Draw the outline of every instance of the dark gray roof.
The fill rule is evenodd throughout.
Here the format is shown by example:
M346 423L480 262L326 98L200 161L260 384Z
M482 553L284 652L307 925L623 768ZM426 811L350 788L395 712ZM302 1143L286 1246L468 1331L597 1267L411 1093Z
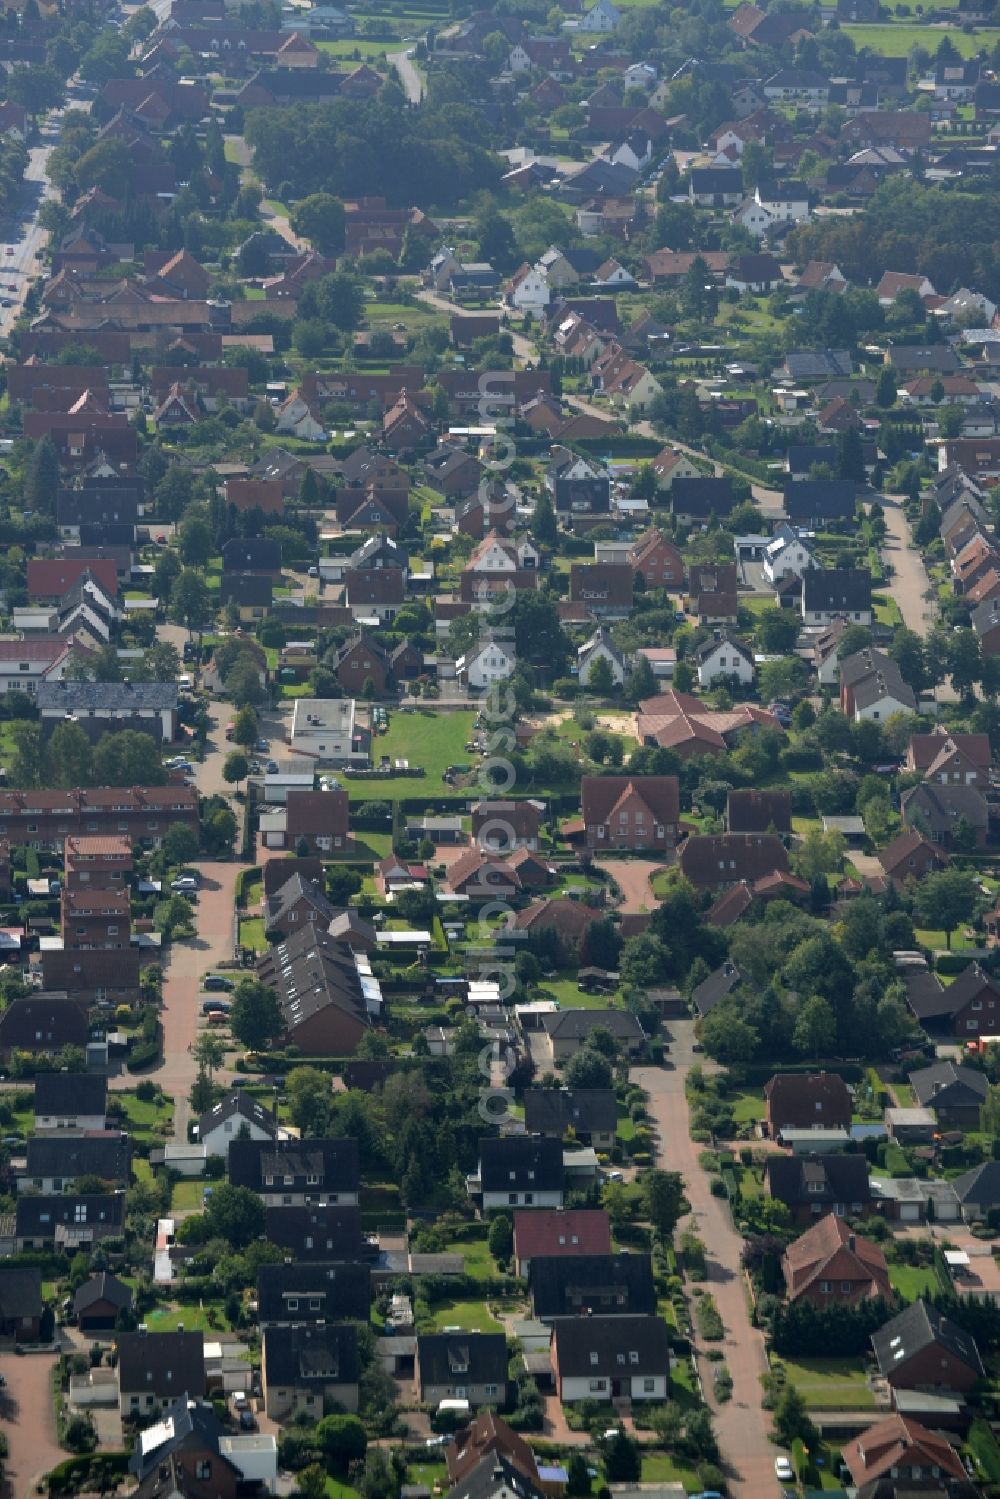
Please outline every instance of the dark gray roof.
M635 1043L646 1039L638 1019L630 1012L611 1009L568 1009L543 1015L542 1023L549 1036L560 1040L577 1039L583 1042L597 1029L609 1030L620 1042Z
M300 873L294 873L282 887L267 898L266 926L270 927L279 925L290 910L302 900L324 917L323 924L328 925L338 913L338 909L330 903L315 882L307 879Z
M983 1212L1000 1205L1000 1161L990 1160L954 1178L951 1183L961 1204L978 1206Z
M0 1265L0 1319L40 1317L43 1308L41 1271L38 1267Z
M178 1330L166 1332L130 1332L117 1335L119 1382L122 1393L154 1395L161 1400L185 1395L198 1398L205 1393L204 1339L201 1331Z
M262 1342L262 1355L269 1385L306 1389L332 1384L356 1384L360 1373L356 1328L352 1323L309 1326L272 1325L265 1329Z
M667 1374L669 1369L670 1339L666 1323L659 1316L638 1316L625 1319L601 1316L597 1317L560 1319L555 1328L555 1348L560 1377L620 1377L623 1372L629 1377Z
M857 487L853 482L844 480L821 480L805 479L789 484L784 494L784 505L786 516L791 520L852 520L855 514Z
M988 989L994 997L1000 997L1000 990L993 979L987 975L977 961L966 966L950 986L942 986L937 976L923 970L907 978L907 1003L919 1021L953 1016Z
M845 1155L769 1157L766 1166L771 1195L791 1206L835 1203L869 1202L871 1198L867 1162L863 1155Z
M785 358L785 367L790 377L796 380L821 379L836 377L849 377L853 371L853 363L850 353L845 350L804 350L790 352Z
M986 830L989 825L989 808L985 798L976 786L960 785L939 785L930 781L926 781L902 794L901 805L903 820L907 825L914 826L931 835L952 834L959 819L964 819L976 830Z
M482 1186L484 1192L561 1191L564 1183L563 1151L561 1141L553 1138L518 1136L506 1136L502 1138L483 1137L478 1144Z
M752 988L756 988L752 981L747 979L735 963L727 960L696 987L691 994L691 1001L698 1014L703 1016L708 1014L741 985L748 984Z
M417 1337L417 1355L422 1386L495 1384L503 1391L507 1377L507 1352L506 1339L503 1333L462 1332L426 1334Z
M981 1376L985 1372L974 1337L919 1299L907 1307L872 1335L871 1341L880 1372L887 1378L896 1377L896 1382L905 1384L905 1378L899 1380L898 1373L914 1357L930 1347L940 1347Z
M13 1000L0 1015L0 1045L5 1049L17 1048L37 1053L55 1052L67 1045L85 1046L89 1036L89 1024L85 1008L65 992L35 993Z
M259 1267L257 1284L258 1319L261 1323L284 1322L327 1322L341 1320L368 1322L370 1314L370 1267L365 1263L324 1261L326 1262L269 1264Z
M27 1142L27 1177L60 1177L66 1180L92 1175L116 1183L127 1183L130 1177L131 1165L131 1143L127 1134L109 1133L105 1135L75 1135L62 1132L55 1134L34 1135Z
M617 1102L612 1089L599 1089L531 1088L524 1093L525 1127L529 1134L544 1133L555 1133L560 1136L571 1127L577 1132L614 1132L617 1122Z
M80 1286L74 1298L74 1310L77 1314L84 1313L92 1306L99 1303L108 1302L120 1309L132 1307L133 1293L130 1287L110 1272L101 1272L91 1277Z
M588 1308L593 1312L614 1316L652 1315L656 1313L657 1302L650 1255L646 1254L617 1254L604 1255L560 1256L532 1256L530 1264L529 1280L535 1316L545 1319L583 1315Z
M366 1025L370 1024L367 1005L351 950L310 923L305 928L292 934L262 957L257 966L257 977L276 989L286 1025L291 1029L328 1005L335 1005Z
M714 514L718 517L725 517L729 515L735 503L732 481L728 478L692 477L679 477L674 479L669 492L670 505L675 514L683 514L705 519Z
M986 1099L988 1088L988 1081L984 1074L974 1069L961 1066L950 1060L945 1060L910 1074L910 1082L919 1105L927 1107L939 1102L951 1107L963 1104L979 1103Z
M282 1141L256 1141L236 1139L231 1142L229 1152L229 1179L235 1185L245 1186L255 1191L266 1190L264 1177L292 1175L297 1185L291 1190L302 1190L309 1176L318 1176L319 1180L310 1188L317 1197L330 1192L357 1193L359 1184L358 1142L354 1139L345 1137L336 1139L318 1139Z
M834 471L838 468L838 449L836 444L791 445L786 451L788 473L808 475L813 466L824 464Z
M505 1499L542 1499L542 1489L501 1451L490 1451L476 1465L463 1475L460 1481L448 1492L447 1499L497 1499L500 1495ZM405 1499L406 1489L400 1491Z
M231 1120L244 1120L267 1132L273 1138L277 1132L277 1126L273 1112L242 1089L233 1091L223 1097L213 1108L202 1115L198 1122L199 1139L204 1140L206 1134ZM233 1130L238 1133L240 1126L236 1123Z
M131 683L78 681L60 681L56 682L38 682L36 698L40 710L57 709L68 712L79 711L105 713L148 711L164 711L177 708L178 688L176 683L144 682Z
M947 374L960 372L962 368L961 362L954 350L947 343L927 346L891 345L888 350L888 361L895 369L909 373L917 373L922 372Z
M267 1207L266 1212L265 1237L301 1261L317 1262L356 1259L363 1253L360 1207L348 1204L327 1203Z
M125 1192L118 1191L108 1194L20 1195L16 1204L16 1234L18 1238L53 1240L58 1229L67 1229L75 1233L91 1233L96 1237L120 1233L124 1226Z
M238 605L254 607L269 607L272 601L273 591L272 578L268 575L249 573L227 573L222 576L220 591L221 602L233 601Z
M865 611L871 609L871 576L867 569L848 568L844 569L810 569L803 575L803 608L807 611L831 611L842 612Z
M280 572L282 557L280 542L264 537L232 538L222 547L223 573L258 572Z
M61 1072L39 1073L35 1078L34 1111L36 1116L73 1115L96 1116L105 1112L107 1097L107 1079L102 1074Z
M128 1470L145 1483L133 1492L140 1499L166 1499L183 1494L188 1485L188 1473L171 1466L182 1462L182 1452L214 1453L213 1463L220 1462L224 1471L233 1466L217 1452L219 1439L227 1434L211 1403L188 1398L184 1393L177 1399L164 1405L158 1429L164 1439L157 1445L145 1446L140 1442L135 1442ZM241 1475L233 1468L234 1484ZM162 1464L167 1464L169 1471L163 1472Z
M753 661L753 654L746 644L724 631L720 631L718 635L714 634L700 644L693 653L693 659L700 664L708 660L721 645L737 651L752 665Z

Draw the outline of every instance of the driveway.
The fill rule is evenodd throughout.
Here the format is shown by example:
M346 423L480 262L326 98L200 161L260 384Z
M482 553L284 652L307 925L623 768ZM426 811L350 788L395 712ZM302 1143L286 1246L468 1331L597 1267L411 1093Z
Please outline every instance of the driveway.
M923 638L928 635L936 613L935 606L924 597L931 585L921 555L912 543L909 524L905 515L902 502L898 497L884 496L881 501L887 529L886 541L882 549L882 559L892 562L894 573L889 591L899 606L905 625Z
M683 1085L692 1062L693 1021L670 1022L672 1068L635 1067L630 1076L646 1090L659 1141L659 1165L682 1174L691 1211L689 1225L707 1247L707 1288L714 1297L725 1327L724 1355L734 1383L731 1401L718 1406L713 1397L712 1365L699 1345L698 1364L730 1483L730 1492L752 1499L775 1491L774 1462L776 1451L769 1439L770 1418L762 1409L760 1376L766 1371L764 1336L750 1326L740 1263L743 1238L734 1229L725 1203L711 1195L709 1180L699 1163L700 1148L690 1140L690 1118Z
M648 913L657 903L650 884L651 877L665 866L667 860L619 859L596 859L594 865L616 881L622 891L623 901L616 909L623 914L637 914Z
M0 1482L0 1499L24 1499L35 1491L36 1480L70 1455L57 1444L51 1381L56 1356L37 1354L19 1356L12 1353L0 1354L0 1371L6 1379L6 1387L0 1395L0 1427L7 1436L9 1451L4 1478Z

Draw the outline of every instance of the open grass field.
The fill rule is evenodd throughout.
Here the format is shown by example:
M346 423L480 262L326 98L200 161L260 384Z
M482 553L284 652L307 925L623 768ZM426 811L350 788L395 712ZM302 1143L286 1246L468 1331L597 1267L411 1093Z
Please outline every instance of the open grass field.
M385 39L379 40L371 40L363 38L342 38L335 40L318 40L314 43L318 49L336 58L356 61L379 60L383 59L388 51L398 50L398 42Z
M392 760L406 759L410 765L424 767L424 778L390 777L383 780L345 778L351 800L363 801L418 797L425 791L429 797L439 797L445 787L441 776L449 764L472 764L472 754L464 749L472 732L474 717L473 712L436 713L430 710L418 710L411 714L391 713L388 733L373 739L372 749L373 759L387 754Z
M808 1407L813 1410L853 1410L873 1408L875 1403L873 1394L868 1387L861 1361L846 1359L802 1359L797 1361L783 1360L787 1380L795 1386L803 1396Z
M920 46L934 53L943 35L947 35L963 58L973 57L987 44L982 36L966 34L957 27L928 27L918 23L846 25L842 29L854 42L858 50L867 47L872 51L887 56L907 56L914 46Z

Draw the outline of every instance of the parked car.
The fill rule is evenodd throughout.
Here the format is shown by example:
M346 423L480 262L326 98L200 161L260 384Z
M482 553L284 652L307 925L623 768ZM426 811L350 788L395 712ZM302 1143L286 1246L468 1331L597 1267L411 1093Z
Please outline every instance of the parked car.
M198 891L199 885L198 880L192 876L181 876L171 882L171 890L176 893L180 893L184 894Z
M783 1483L795 1481L795 1473L793 1467L789 1458L783 1455L779 1455L774 1462L775 1474L779 1481Z
M223 1000L217 999L208 999L202 1003L201 1007L203 1015L210 1016L215 1014L227 1016L231 1013L231 1006Z
M204 980L202 986L205 990L212 991L231 991L235 988L234 981L222 974L208 974Z

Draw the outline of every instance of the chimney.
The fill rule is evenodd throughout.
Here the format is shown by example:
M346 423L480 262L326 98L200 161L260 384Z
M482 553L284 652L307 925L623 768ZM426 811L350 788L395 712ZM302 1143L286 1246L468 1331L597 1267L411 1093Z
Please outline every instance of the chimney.
M856 1247L856 1237L854 1233L848 1235L847 1244L848 1249L853 1253Z

